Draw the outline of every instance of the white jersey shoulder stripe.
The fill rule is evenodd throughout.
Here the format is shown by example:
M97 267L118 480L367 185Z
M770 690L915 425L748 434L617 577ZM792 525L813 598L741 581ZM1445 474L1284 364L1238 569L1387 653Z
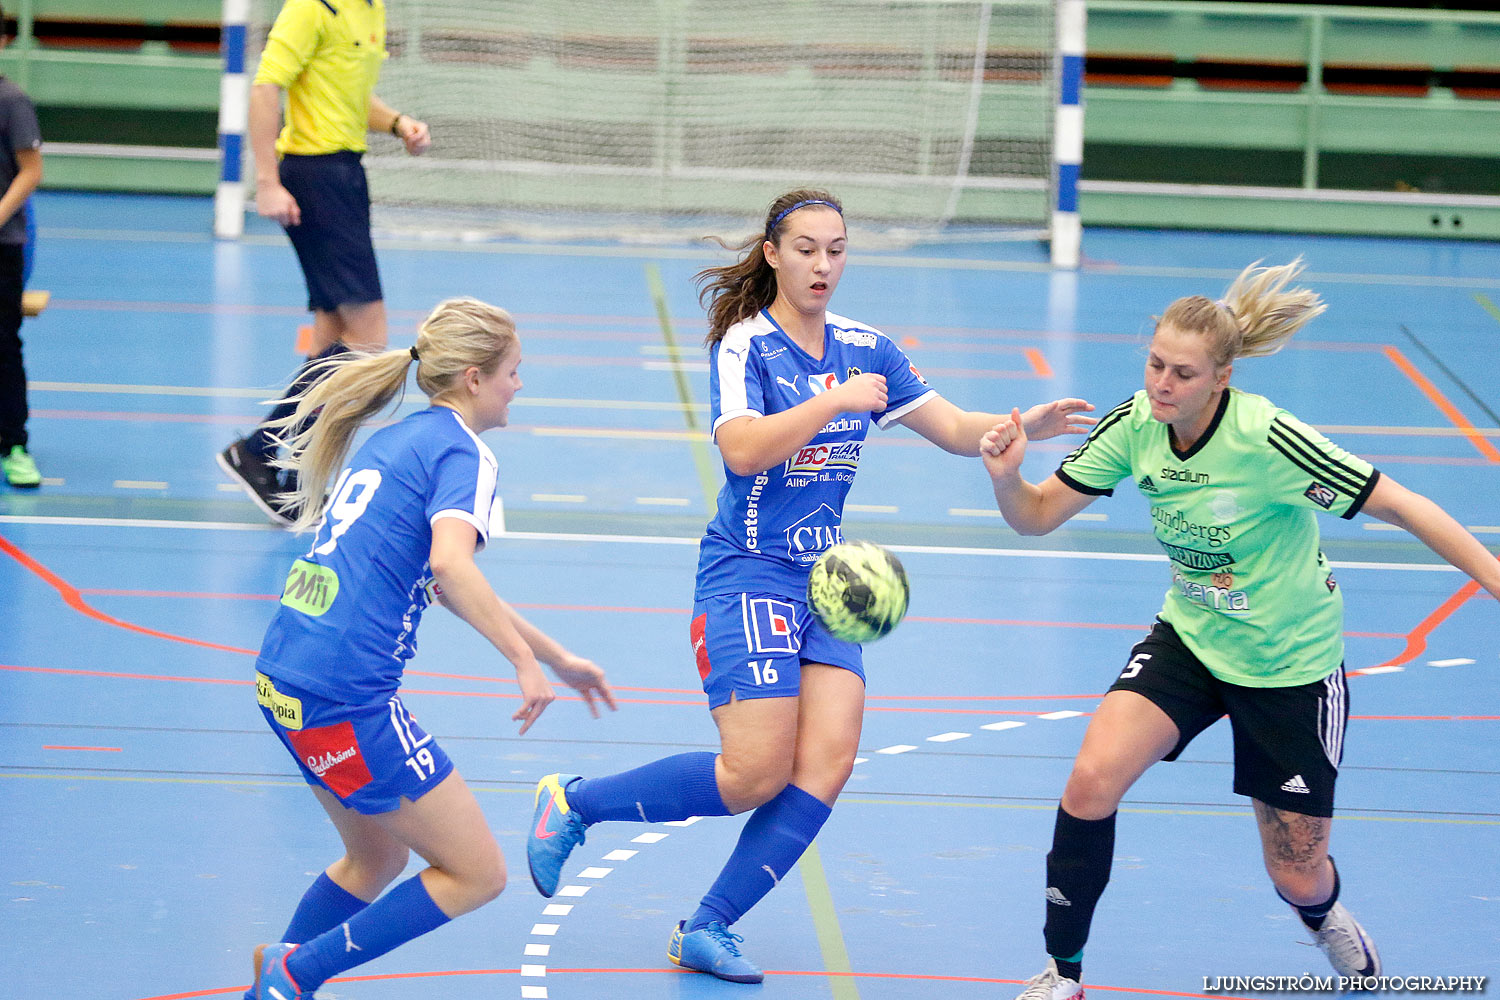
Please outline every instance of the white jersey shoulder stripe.
M750 352L753 348L753 337L771 332L774 327L758 312L754 317L734 324L714 348L715 353L720 415L714 422L711 433L716 433L718 428L727 421L742 416L761 416L761 410L751 405L746 392L745 378Z
M498 474L498 463L492 451L468 426L457 411L450 411L455 422L471 440L477 449L479 459L476 479L473 511L441 511L433 516L432 522L444 516L459 516L475 526L479 533L477 549L483 548L488 541L490 529L487 516L492 509Z

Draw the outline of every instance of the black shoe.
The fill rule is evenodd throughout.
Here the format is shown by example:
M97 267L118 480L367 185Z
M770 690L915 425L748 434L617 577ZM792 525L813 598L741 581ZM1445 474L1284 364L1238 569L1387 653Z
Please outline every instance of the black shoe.
M292 511L278 496L287 491L276 468L245 446L248 439L239 439L216 456L219 466L244 489L251 499L274 524L283 527L290 527L296 519Z

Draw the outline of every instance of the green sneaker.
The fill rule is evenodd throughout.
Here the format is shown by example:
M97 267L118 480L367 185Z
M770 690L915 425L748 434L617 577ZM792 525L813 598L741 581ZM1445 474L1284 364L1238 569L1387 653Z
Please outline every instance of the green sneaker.
M24 446L16 445L8 453L0 457L0 464L3 468L6 480L11 486L21 488L35 488L40 486L42 477L33 459Z

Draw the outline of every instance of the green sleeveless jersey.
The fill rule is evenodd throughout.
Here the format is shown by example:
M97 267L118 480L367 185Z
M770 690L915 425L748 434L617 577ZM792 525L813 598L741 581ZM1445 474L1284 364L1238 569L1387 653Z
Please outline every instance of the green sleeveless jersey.
M1319 680L1340 667L1344 657L1342 596L1322 551L1315 513L1331 513L1350 519L1363 507L1380 473L1265 398L1230 387L1202 438L1185 452L1174 449L1165 423L1155 421L1144 389L1105 415L1080 447L1066 458L1055 475L1073 490L1090 495L1111 495L1115 485L1128 476L1150 502L1155 536L1167 555L1173 579L1160 614L1211 672L1224 681L1251 687L1293 686Z

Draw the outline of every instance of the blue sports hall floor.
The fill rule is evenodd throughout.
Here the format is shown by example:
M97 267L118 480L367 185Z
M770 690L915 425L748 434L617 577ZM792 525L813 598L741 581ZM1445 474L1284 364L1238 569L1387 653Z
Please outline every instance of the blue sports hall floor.
M475 788L510 863L511 886L496 902L325 986L321 998L908 998L1009 998L1040 966L1043 869L1056 801L1090 713L1159 605L1168 577L1139 496L1125 489L1046 539L1020 539L997 518L981 464L943 454L904 429L874 436L848 508L845 532L893 546L912 577L911 617L891 637L868 647L869 709L856 773L810 855L737 929L768 976L763 986L739 986L676 970L664 957L671 925L690 912L737 836L740 820L595 827L570 869L569 894L544 902L525 877L523 847L534 780L553 770L600 774L716 742L686 641L696 544L722 473L704 431L708 390L693 272L723 258L705 248L381 241L378 248L397 347L439 298L470 293L512 309L523 333L525 386L508 429L487 436L500 461L507 529L479 557L499 594L610 673L621 709L595 722L576 701L559 700L525 738L508 719L517 694L509 666L451 615L430 612L404 696ZM248 981L250 948L278 935L304 885L339 853L335 833L256 710L250 666L288 566L306 541L269 528L213 461L292 371L305 290L285 237L258 222L241 242L214 242L207 200L46 193L38 198L41 244L32 286L52 292L51 307L25 325L34 454L48 480L34 493L0 488L0 582L8 626L0 632L1 995L92 1000L234 997ZM1234 376L1443 505L1491 547L1500 542L1500 246L1484 243L1146 231L1088 231L1081 271L1055 275L1033 244L963 244L861 253L857 230L833 309L886 330L940 392L965 407L999 410L1076 393L1107 409L1139 387L1151 317L1182 293L1218 294L1243 265L1301 256L1330 309L1279 356L1239 363ZM1500 608L1409 537L1363 517L1322 523L1345 593L1352 713L1333 839L1349 905L1379 942L1390 975L1476 975L1500 971ZM1115 995L1203 996L1216 976L1327 974L1328 966L1266 881L1249 804L1231 793L1228 731L1222 724L1134 787L1123 805L1113 875L1087 950L1087 988ZM1027 472L1045 477L1070 444L1034 445Z

